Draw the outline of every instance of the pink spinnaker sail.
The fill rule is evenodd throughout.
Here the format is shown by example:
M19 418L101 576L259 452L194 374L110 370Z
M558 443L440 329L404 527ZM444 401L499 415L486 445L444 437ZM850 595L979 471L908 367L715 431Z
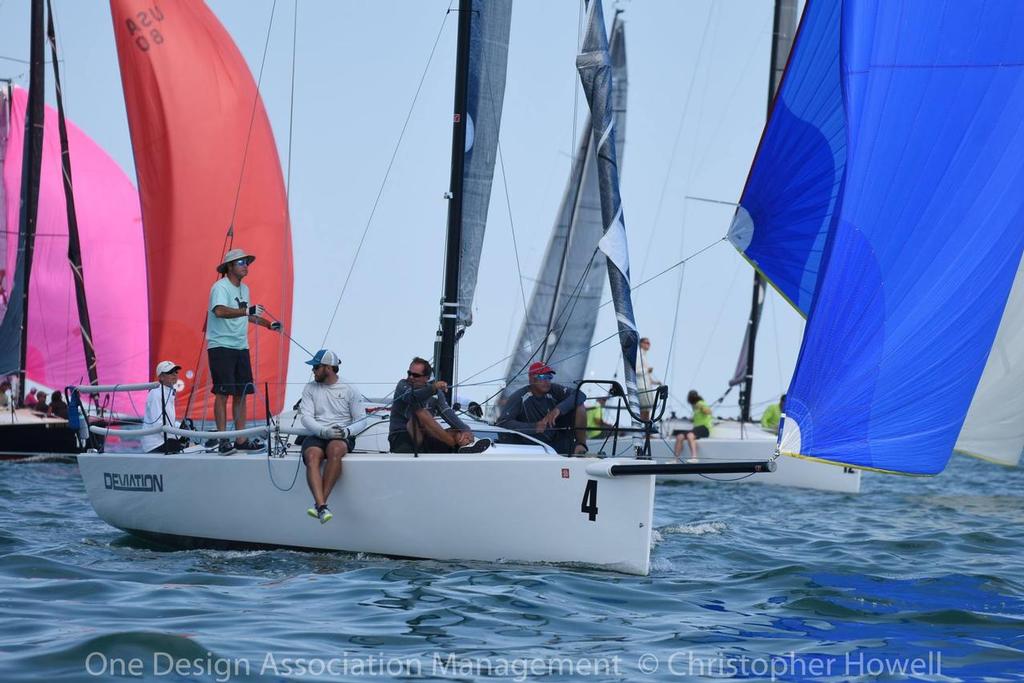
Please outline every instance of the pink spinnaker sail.
M149 364L149 321L145 250L138 193L124 171L89 137L68 120L68 131L75 199L89 309L100 384L133 383L152 380ZM88 382L73 279L68 258L68 235L56 110L46 107L42 171L36 240L29 292L27 380L56 389ZM3 178L6 199L6 285L9 289L16 259L24 124L28 92L17 87L13 91L10 132L7 142ZM114 410L129 413L141 412L142 404L133 406L131 396L115 393Z

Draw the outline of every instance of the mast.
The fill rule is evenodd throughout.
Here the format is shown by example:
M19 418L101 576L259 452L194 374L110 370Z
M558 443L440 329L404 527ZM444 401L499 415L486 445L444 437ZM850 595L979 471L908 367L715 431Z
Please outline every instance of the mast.
M457 341L457 324L463 197L463 179L464 175L470 51L470 33L473 10L473 0L460 0L458 32L452 142L452 148L446 247L444 292L441 304L440 324L435 345L436 377L452 385L454 380L455 348Z
M747 328L734 381L742 378L742 386L739 397L741 423L751 421L752 391L756 341L765 294L765 284L760 272L755 270L753 283L750 313L748 317ZM767 112L770 116L775 97L781 82L784 67L791 49L796 21L796 0L774 0L773 37L770 59L769 82L767 104Z
M31 5L30 82L25 125L19 230L19 245L22 264L17 276L20 280L21 309L20 350L18 373L18 404L22 402L25 394L30 273L34 249L42 160L45 73L44 68L43 0L33 0Z
M70 262L73 276L86 365L90 384L95 385L99 384L96 358L86 294L79 233L72 181L72 174L67 129L63 106L62 88L58 64L58 57L51 1L47 0L47 38L50 43L54 74L62 166L63 183L66 207L68 234L68 258Z

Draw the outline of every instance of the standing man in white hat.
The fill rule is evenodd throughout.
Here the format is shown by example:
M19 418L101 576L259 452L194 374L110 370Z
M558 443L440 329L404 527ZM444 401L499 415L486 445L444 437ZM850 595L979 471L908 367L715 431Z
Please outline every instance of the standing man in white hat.
M247 254L243 249L230 249L216 270L223 276L211 287L206 329L208 357L215 398L214 415L218 431L226 431L228 395L232 397L232 412L236 431L246 429L246 395L255 393L248 344L248 323L254 323L275 331L281 331L281 322L271 322L263 318L264 306L250 304L249 287L242 282L256 256ZM255 440L243 439L232 444L229 439L222 439L218 447L221 454L229 454L235 450L259 450L264 447Z

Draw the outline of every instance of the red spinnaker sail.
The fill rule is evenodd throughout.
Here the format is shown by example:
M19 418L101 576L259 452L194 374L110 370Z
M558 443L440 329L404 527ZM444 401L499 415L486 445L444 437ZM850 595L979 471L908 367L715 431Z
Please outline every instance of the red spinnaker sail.
M151 0L111 0L111 9L139 185L146 242L151 328L151 365L166 358L182 366L186 389L179 394L178 415L182 415L193 390L192 415L212 416L204 327L210 287L218 276L215 270L227 248L240 247L257 257L246 280L253 302L265 305L269 316L290 328L293 279L292 253L284 180L270 123L248 66L226 30L202 0L158 2ZM269 383L270 408L275 414L283 409L288 355L287 337L251 324L249 342L258 397L249 414L259 418L264 414L263 383Z

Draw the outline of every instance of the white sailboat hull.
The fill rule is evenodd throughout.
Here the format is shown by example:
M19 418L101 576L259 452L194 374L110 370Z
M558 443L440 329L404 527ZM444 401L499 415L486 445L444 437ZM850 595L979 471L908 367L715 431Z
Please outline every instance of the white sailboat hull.
M172 455L148 454L83 454L78 464L92 505L105 522L124 531L185 543L251 544L370 553L402 557L460 560L571 563L642 575L649 573L654 477L594 478L585 471L595 458L566 458L528 448L494 446L483 454L424 454L354 453L344 457L342 477L328 500L335 518L323 526L305 513L311 502L302 463L294 450L282 458L269 458L264 454L239 454L227 457L201 452ZM596 514L582 511L588 483L596 489Z
M851 468L782 455L775 461L776 471L751 476L723 475L658 475L658 481L685 481L723 483L748 483L792 487L853 494L860 492L861 472ZM740 461L769 460L775 452L776 436L749 424L741 431L739 423L722 422L715 425L712 437L698 441L699 462ZM651 437L652 457L659 462L673 461L673 437ZM611 452L611 441L593 440L587 443L592 452ZM617 449L617 455L624 455L630 446L620 439ZM684 447L683 455L684 461L689 455L688 447ZM683 426L673 425L677 429Z

